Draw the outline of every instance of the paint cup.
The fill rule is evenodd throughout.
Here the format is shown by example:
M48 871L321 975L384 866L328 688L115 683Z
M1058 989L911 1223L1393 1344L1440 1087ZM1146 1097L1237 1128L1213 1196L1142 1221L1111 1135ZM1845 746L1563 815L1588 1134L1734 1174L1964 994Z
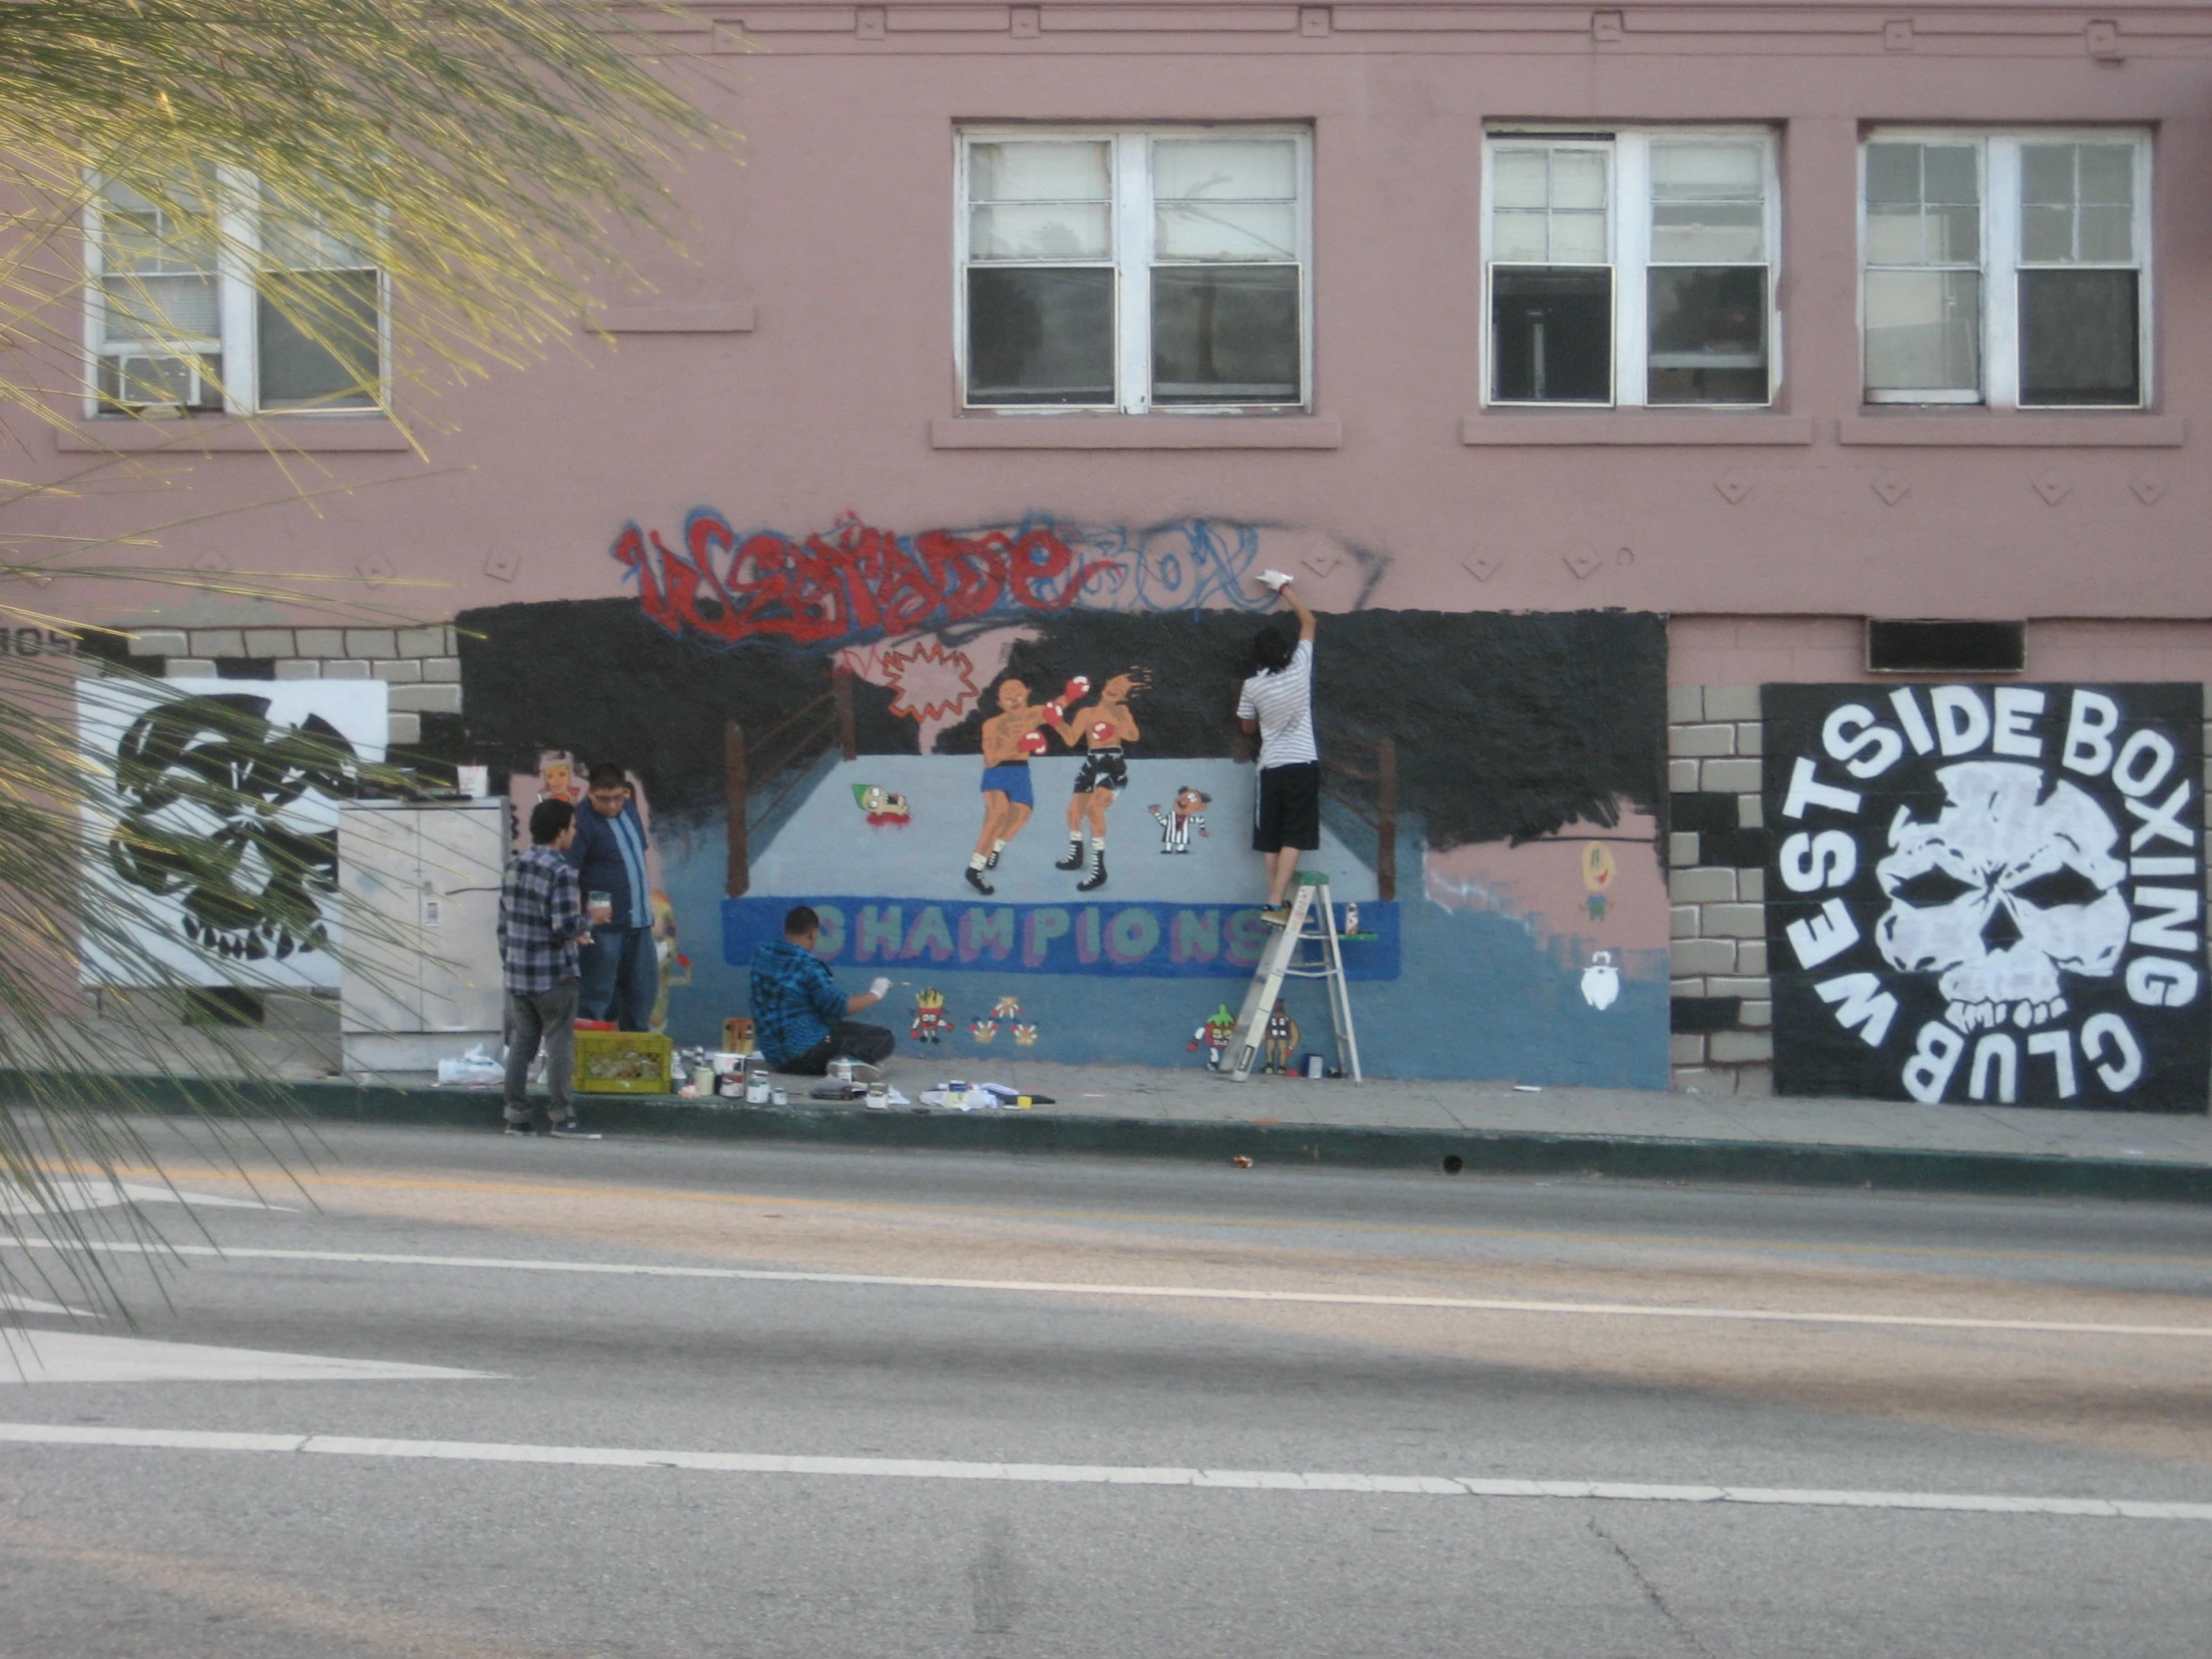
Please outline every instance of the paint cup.
M865 1100L866 1108L870 1110L889 1110L888 1087L878 1080L868 1085Z
M463 797L480 800L489 797L489 768L484 766L464 766L456 768L456 785L458 793Z
M589 918L592 922L604 924L611 921L612 909L612 893L607 891L594 890L589 893L587 901Z

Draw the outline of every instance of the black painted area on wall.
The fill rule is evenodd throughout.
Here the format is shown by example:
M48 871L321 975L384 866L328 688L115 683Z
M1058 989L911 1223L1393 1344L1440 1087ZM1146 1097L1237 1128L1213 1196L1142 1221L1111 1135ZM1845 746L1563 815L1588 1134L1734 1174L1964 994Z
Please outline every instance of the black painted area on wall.
M1323 617L1317 649L1316 709L1323 732L1396 742L1399 813L1420 817L1430 845L1541 836L1575 821L1610 825L1622 803L1656 814L1665 807L1665 621L1644 612L1520 614L1369 611ZM621 759L637 771L658 807L684 808L721 800L723 724L733 718L761 734L830 690L830 660L756 643L721 652L671 638L625 598L498 607L458 617L465 705L480 760L521 767L547 746ZM1141 667L1150 681L1130 704L1142 731L1132 758L1217 758L1232 754L1237 696L1259 630L1289 622L1232 612L1138 614L1079 612L1020 619L1038 638L1015 644L1007 667L1042 704L1078 674L1100 688L1110 676ZM917 725L889 713L889 691L854 679L855 744L862 754L916 753ZM965 720L939 735L937 753L976 753L981 721L996 710L995 681ZM1368 752L1342 758L1372 765Z
M1675 997L1670 1000L1670 1030L1676 1033L1705 1033L1735 1029L1740 1021L1742 999L1737 997Z
M465 612L456 617L466 719L473 760L500 769L533 770L540 749L566 749L591 760L617 760L637 774L657 812L719 804L724 798L724 730L733 717L757 740L831 691L830 661L756 643L722 651L675 639L643 616L634 600L620 598L513 605ZM851 684L857 747L864 754L916 753L914 723L889 715L890 692L856 679ZM794 736L817 722L802 718L784 734ZM785 748L781 736L766 747Z

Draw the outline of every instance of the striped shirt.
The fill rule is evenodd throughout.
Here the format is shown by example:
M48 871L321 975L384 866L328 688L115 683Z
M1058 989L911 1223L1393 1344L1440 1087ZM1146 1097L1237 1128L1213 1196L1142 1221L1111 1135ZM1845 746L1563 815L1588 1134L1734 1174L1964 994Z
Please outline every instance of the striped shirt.
M1301 639L1289 664L1281 670L1263 671L1245 681L1238 711L1239 718L1257 722L1262 737L1259 765L1263 770L1319 761L1312 716L1313 642Z

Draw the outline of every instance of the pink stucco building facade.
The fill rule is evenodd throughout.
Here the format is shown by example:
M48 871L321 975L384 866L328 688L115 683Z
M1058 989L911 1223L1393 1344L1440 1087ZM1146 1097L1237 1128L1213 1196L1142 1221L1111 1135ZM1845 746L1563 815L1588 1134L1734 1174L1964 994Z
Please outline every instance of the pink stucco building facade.
M1644 754L1554 789L1558 809L1500 818L1440 793L1405 800L1344 831L1368 899L1403 910L1402 969L1363 1007L1413 997L1423 951L1481 954L1421 927L1506 925L1521 952L1377 1041L1380 1070L1768 1089L1782 1022L1835 1003L1769 903L1787 832L1762 685L1853 685L1886 722L1900 686L2046 687L2054 757L2067 687L2212 680L2211 473L2195 453L2212 406L2212 6L2008 4L1273 4L1232 0L868 6L786 0L656 21L743 147L682 174L687 254L640 246L652 288L612 293L567 350L460 386L395 388L418 449L380 414L273 414L251 432L216 410L142 424L89 412L58 435L13 422L33 468L57 476L112 449L159 452L175 500L157 557L183 567L311 573L433 630L401 636L210 596L107 607L150 659L293 677L361 661L392 683L393 737L516 768L528 745L647 754L683 675L675 657L627 690L625 655L592 658L590 700L630 706L633 733L532 721L513 666L539 616L592 634L618 604L640 641L727 665L769 645L879 691L895 746L845 739L852 784L962 752L947 734L1035 649L1022 614L1127 619L1259 607L1228 587L1274 563L1329 617L1656 618L1646 679L1581 678L1618 642L1496 633L1366 633L1325 717L1368 745L1494 730L1512 671L1546 680L1526 749ZM679 1021L741 1011L733 904L806 895L932 902L911 837L877 869L766 886L726 875L726 781L678 780L672 751L647 783L699 812L671 829L702 871L675 896L699 978ZM1217 990L1139 976L1055 1002L1036 1051L1096 1021L1066 1057L1179 1059ZM1011 537L983 609L896 610L860 527L891 539ZM1870 668L1867 618L2024 623L1969 642L2023 661L1913 655ZM1936 1091L1946 1099L2035 1097L2038 1014ZM1189 765L1237 766L1227 737L1175 739L1117 812L1136 823ZM129 494L17 508L81 535L119 530L145 507ZM1172 647L1136 633L1098 648L1151 670L1154 706L1179 719ZM1023 597L1021 527L1044 527L1075 563ZM2203 765L2197 718L2175 703L2152 718L2180 778ZM950 651L969 671L925 719L900 683ZM1419 695L1469 654L1496 653L1473 703ZM2011 990L1961 996L1948 966L1930 1021L2010 1006ZM2155 1006L2181 1050L2201 1050L2204 995ZM2068 982L2120 983L2122 959L2051 949ZM2118 1039L2072 1031L2067 1065L2120 1064ZM1442 1033L1532 977L1495 1032ZM1634 992L1605 1008L1576 988L1603 966ZM2201 895L2201 775L2183 807ZM1118 879L1152 850L1117 818ZM965 858L972 780L944 799ZM1035 835L1057 851L1059 802L1039 800ZM2172 949L2202 967L2197 910ZM1785 966L1807 979L1796 1015L1775 981ZM823 812L847 779L826 772L808 786ZM1993 872L1980 903L2025 916ZM1223 800L1214 823L1233 847L1242 805ZM2023 947L1982 930L1974 947L1992 960ZM1478 795L1512 768L1492 757L1467 786ZM1890 1072L1915 1054L1907 1003ZM1902 874L1853 900L1895 906ZM1370 687L1400 700L1363 724Z

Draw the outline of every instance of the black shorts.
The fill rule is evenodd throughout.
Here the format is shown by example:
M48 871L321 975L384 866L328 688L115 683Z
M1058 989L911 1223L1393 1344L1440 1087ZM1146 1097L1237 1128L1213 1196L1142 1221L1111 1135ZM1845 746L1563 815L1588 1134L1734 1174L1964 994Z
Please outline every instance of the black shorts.
M1119 794L1128 789L1128 773L1123 751L1118 747L1089 750L1073 787L1073 794L1079 795L1101 790Z
M1320 766L1317 761L1263 769L1259 773L1253 843L1255 850L1271 852L1286 848L1317 850L1320 843Z

